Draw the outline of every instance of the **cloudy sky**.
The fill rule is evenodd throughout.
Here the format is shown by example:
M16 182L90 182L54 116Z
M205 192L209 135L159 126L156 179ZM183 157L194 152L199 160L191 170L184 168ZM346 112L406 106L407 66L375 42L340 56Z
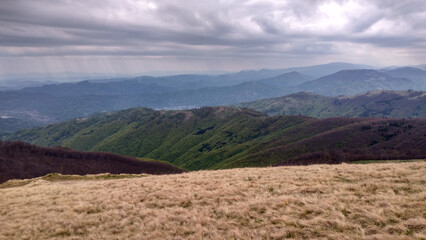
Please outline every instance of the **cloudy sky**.
M426 64L426 1L422 0L286 0L211 0L207 1L193 0L161 0L155 1L137 0L0 0L0 73L53 72L71 71L76 72L135 73L153 71L203 71L218 70L231 71L244 69L277 68L318 64L338 61L367 64L379 66L419 64Z

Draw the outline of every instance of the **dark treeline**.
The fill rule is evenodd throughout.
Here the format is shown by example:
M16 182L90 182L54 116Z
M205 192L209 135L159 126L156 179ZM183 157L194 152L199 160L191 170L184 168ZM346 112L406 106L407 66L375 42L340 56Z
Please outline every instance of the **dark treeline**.
M346 162L347 163L364 160L372 160L376 161L383 160L398 160L421 159L426 159L426 153L421 153L415 152L411 150L404 151L396 150L383 150L359 149L337 149L339 150L321 151L304 154L300 156L284 160L276 164L275 166L296 165L324 164L338 164Z
M39 177L49 173L76 174L82 175L87 174L109 173L113 174L128 173L137 174L141 173L156 174L171 174L184 172L182 170L169 164L149 161L144 161L134 158L110 153L96 152L80 152L61 147L40 147L21 142L4 142L0 141L0 183L4 182L10 179L21 179Z

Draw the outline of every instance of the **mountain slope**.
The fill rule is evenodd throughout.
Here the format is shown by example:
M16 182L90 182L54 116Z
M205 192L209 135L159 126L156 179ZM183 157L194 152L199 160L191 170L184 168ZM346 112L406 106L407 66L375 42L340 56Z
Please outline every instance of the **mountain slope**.
M237 166L242 164L255 165L268 159L271 165L300 165L322 163L340 163L345 161L395 159L422 159L426 158L426 119L406 120L364 119L330 118L317 122L311 122L300 128L290 129L286 131L281 135L276 138L254 147L246 152L242 155L232 159L228 159L221 167L227 168ZM306 136L294 142L294 136Z
M426 71L417 68L409 67L405 67L403 68L398 68L386 71L384 72L387 74L394 77L406 78L411 80L416 83L417 87L422 90L426 90Z
M312 78L294 71L292 72L286 73L270 78L259 80L256 82L260 83L265 84L272 87L279 88L285 88L287 87L299 85L299 84L313 80Z
M181 173L182 170L169 164L150 161L144 161L134 158L107 153L85 152L79 152L68 149L60 148L44 148L19 142L0 142L0 183L4 182L10 179L19 179L39 177L49 173L76 174L82 175L86 174L109 173L117 174L122 173L139 173L160 174Z
M46 127L20 131L9 136L7 140L21 140L43 146L53 146L60 145L83 151L103 151L138 157L145 157L168 161L180 167L190 170L253 166L267 166L277 164L283 161L289 164L299 164L294 158L307 154L321 152L326 156L330 150L344 150L348 153L344 160L360 159L364 157L380 159L392 159L402 156L409 158L418 158L426 156L426 120L400 120L357 118L350 119L344 118L314 119L302 116L284 116L270 117L252 110L226 107L210 107L183 111L156 111L149 109L133 109L109 113L86 119L79 119ZM342 161L329 154L327 158L320 159L325 163L335 163ZM309 159L299 162L307 165L313 159ZM376 155L369 150L373 148L377 150ZM416 141L415 145L409 142Z
M362 70L345 70L308 82L299 85L294 89L299 92L303 91L308 92L313 92L319 94L328 96L349 95L375 90L402 90L415 89L416 87L414 82L405 78L393 77L375 70L370 70L364 69Z
M163 99L158 100L166 105L173 106L173 103L178 105L189 106L216 106L255 100L265 98L280 96L289 92L288 86L289 87L305 78L301 75L296 77L289 77L287 73L274 78L256 81L243 82L237 85L220 87L203 88L195 90L182 91L170 94Z
M368 69L374 69L374 67L362 64L355 64L340 62L334 62L326 64L311 66L302 67L298 67L287 69L290 71L295 71L313 78L318 78L326 76L344 70Z
M246 149L274 130L273 122L283 122L288 127L304 120L304 118L290 117L284 121L279 118L270 118L260 113L254 111L223 107L205 108L186 111L156 111L149 109L132 109L103 115L85 120L78 120L49 126L44 128L22 131L13 136L9 139L21 139L41 146L64 145L79 150L108 151L131 156L146 157L163 160L191 169L209 168L226 157L231 156ZM198 161L197 167L194 165L193 161Z
M350 96L336 97L329 97L311 93L298 93L276 98L259 100L252 102L237 104L233 106L240 107L245 107L271 115L303 115L318 118L323 118L339 116L352 117L381 117L404 118L426 118L426 93L419 91L385 91L379 90L371 92Z
M254 100L259 99L280 96L289 92L292 86L311 80L311 78L296 72L291 72L289 73L285 73L275 77L254 81L245 81L236 85L217 87L209 87L192 90L179 91L160 95L150 95L150 97L156 99L155 104L165 106L215 106ZM150 102L148 106L153 106Z

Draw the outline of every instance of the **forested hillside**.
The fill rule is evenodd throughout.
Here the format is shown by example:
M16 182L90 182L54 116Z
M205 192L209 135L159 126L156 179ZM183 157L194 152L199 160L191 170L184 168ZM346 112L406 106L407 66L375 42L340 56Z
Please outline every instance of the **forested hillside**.
M145 157L167 161L189 170L226 168L252 166L267 166L279 164L292 165L319 163L330 163L366 159L409 159L426 157L426 119L408 120L364 118L339 118L317 119L301 116L278 116L272 117L252 110L227 107L205 107L207 108L179 111L156 111L144 108L126 110L104 114L86 119L80 119L39 128L23 130L9 136L7 140L20 140L43 146L54 146L59 145L82 151L106 151L136 157ZM312 154L318 154L319 158L312 158Z

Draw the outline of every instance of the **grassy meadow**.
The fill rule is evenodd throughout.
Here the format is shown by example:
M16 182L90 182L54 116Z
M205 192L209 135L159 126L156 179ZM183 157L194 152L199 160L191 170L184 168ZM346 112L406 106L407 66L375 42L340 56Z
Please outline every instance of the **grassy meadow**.
M201 171L172 175L124 175L117 177L108 175L81 177L70 177L55 174L30 180L13 180L0 185L0 239L290 239L426 239L426 161L393 163L322 165L264 168L247 168L211 171Z

